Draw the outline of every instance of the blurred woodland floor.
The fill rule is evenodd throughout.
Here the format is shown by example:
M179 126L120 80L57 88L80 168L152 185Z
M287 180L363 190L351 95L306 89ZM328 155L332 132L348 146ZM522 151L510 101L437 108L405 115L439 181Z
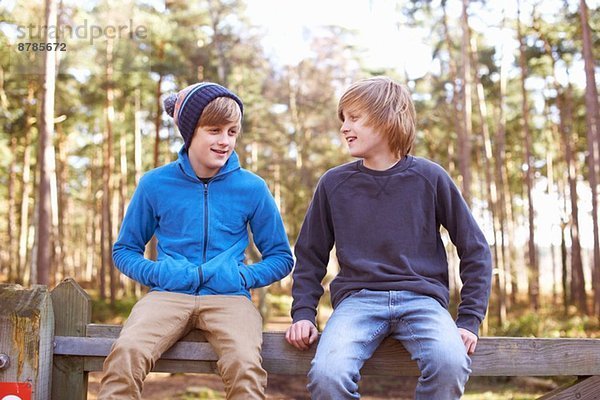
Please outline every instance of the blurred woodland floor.
M215 400L226 399L219 375L183 374L152 373L145 381L143 399L148 400L194 400L198 399ZM533 400L554 388L557 384L550 380L534 378L496 378L472 377L468 384L464 400ZM415 378L399 378L364 376L361 382L361 398L367 400L412 400L416 382ZM267 400L310 400L305 386L307 382L306 377L270 374L267 390ZM100 372L90 373L88 392L88 400L96 400L101 376Z

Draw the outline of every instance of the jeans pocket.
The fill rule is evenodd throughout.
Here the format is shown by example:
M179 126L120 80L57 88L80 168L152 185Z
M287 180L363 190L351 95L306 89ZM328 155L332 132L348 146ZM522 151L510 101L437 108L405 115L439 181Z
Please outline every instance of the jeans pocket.
M363 289L359 290L350 294L347 298L359 296L364 294L369 290L367 289Z
M341 301L337 306L336 308L340 306L343 303L352 298L353 299L362 295L368 290L366 289L363 289L353 292L345 297Z

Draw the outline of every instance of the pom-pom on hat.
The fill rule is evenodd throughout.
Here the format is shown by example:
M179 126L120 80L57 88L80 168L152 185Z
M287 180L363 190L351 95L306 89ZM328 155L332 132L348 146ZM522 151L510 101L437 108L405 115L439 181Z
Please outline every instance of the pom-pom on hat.
M165 110L174 120L184 140L184 147L188 149L198 122L204 109L210 102L219 97L228 97L232 99L239 105L241 113L243 114L243 104L240 98L232 92L224 87L215 83L209 82L202 82L188 86L177 93L169 95L163 102Z

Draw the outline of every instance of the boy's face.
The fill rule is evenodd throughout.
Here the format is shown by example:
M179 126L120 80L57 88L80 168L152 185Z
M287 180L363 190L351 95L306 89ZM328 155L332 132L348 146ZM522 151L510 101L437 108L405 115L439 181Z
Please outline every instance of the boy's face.
M349 150L351 156L358 158L362 158L366 160L373 160L379 157L388 156L392 153L387 138L382 134L365 124L367 119L365 113L343 110L344 121L340 130Z
M198 126L188 149L188 154L193 168L197 175L202 178L208 178L217 174L219 170L223 167L233 152L240 129L240 121L223 124L222 125L208 126Z

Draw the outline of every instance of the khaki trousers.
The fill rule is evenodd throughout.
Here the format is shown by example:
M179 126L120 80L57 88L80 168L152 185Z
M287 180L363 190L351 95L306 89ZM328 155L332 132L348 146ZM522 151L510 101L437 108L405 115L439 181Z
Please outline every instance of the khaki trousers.
M266 371L261 367L262 359L260 353L262 342L262 319L257 309L249 299L243 296L194 296L184 294L154 291L149 293L137 302L104 364L104 373L98 398L102 400L141 399L143 381L162 354L193 328L201 329L219 357L217 366L224 383L227 399L235 400L248 399L265 399L265 389L267 381Z

